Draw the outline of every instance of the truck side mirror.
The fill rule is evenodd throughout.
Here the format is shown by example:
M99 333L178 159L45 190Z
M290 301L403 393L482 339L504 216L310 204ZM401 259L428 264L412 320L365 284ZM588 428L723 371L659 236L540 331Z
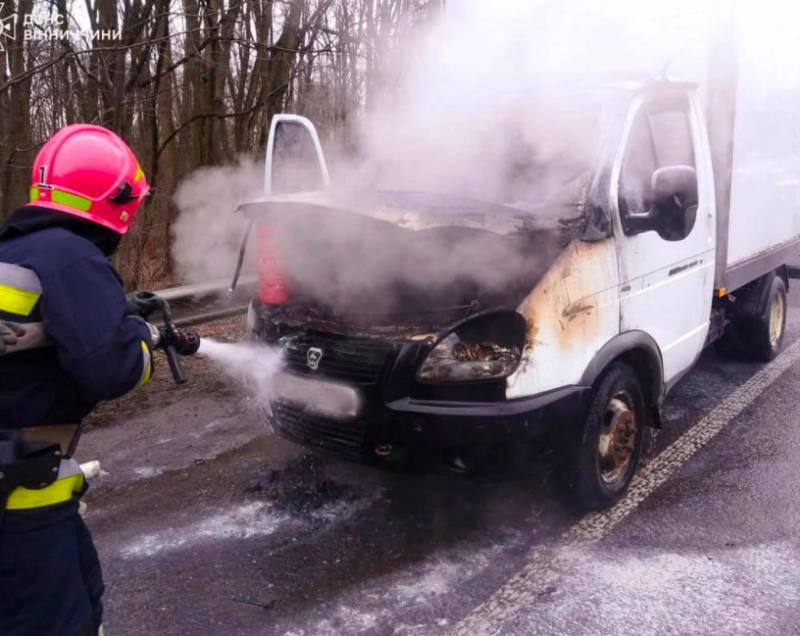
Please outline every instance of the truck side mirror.
M674 165L660 168L654 171L651 178L651 187L655 204L659 205L663 201L677 197L676 203L683 209L698 204L698 184L696 170L692 167L684 165Z
M653 199L653 206L655 213L655 228L662 237L667 240L683 240L691 231L695 222L698 203L698 184L696 171L693 167L685 165L664 166L654 171L651 178L651 188Z

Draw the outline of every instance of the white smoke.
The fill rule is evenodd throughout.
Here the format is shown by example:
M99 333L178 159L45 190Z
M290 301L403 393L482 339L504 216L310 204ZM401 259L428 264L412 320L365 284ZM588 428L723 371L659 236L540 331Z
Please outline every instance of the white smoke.
M245 225L245 219L234 213L239 202L256 198L263 193L264 173L264 163L243 156L235 165L202 168L193 172L181 182L175 194L174 199L180 213L173 227L173 237L172 253L180 280L192 283L200 283L231 278L234 268L236 256ZM251 249L248 256L255 257Z
M648 2L648 11L621 11L618 4L571 0L567 2L481 2L451 3L446 19L418 42L416 55L408 56L397 90L367 118L363 130L364 166L380 172L375 179L380 186L453 192L507 203L509 197L536 198L591 160L595 139L592 128L599 112L595 104L583 104L578 96L589 86L642 73L657 76L669 55L670 42L678 43L671 29L644 19L643 13L657 14ZM521 163L531 176L531 183L515 184L514 163ZM554 169L562 174L540 174Z
M667 2L572 0L506 0L502 2L466 0L448 3L445 19L420 32L405 44L396 69L386 75L395 79L392 89L361 118L358 159L329 156L335 188L381 188L447 192L524 207L558 197L584 171L596 148L596 104L577 98L589 86L664 76L703 83L708 71L709 51L731 24L751 50L774 51L776 40L795 52L793 56L765 54L758 60L765 68L786 67L785 72L795 73L786 60L797 60L798 42L783 36L780 23L797 24L800 10L778 0L753 3L742 0L671 0ZM242 220L232 213L237 203L262 195L263 175L260 165L246 160L234 167L203 169L190 176L180 187L175 199L182 213L176 224L174 254L180 273L193 282L228 276L233 268ZM385 279L390 272L374 271Z

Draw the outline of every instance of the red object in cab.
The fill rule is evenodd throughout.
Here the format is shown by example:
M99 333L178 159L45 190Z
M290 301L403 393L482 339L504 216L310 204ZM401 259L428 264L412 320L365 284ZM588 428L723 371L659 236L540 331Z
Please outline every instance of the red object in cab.
M261 223L256 226L256 240L258 256L259 290L259 297L262 302L275 305L285 303L289 297L289 288L286 275L279 263L279 251L277 241L277 234L274 228L267 224Z

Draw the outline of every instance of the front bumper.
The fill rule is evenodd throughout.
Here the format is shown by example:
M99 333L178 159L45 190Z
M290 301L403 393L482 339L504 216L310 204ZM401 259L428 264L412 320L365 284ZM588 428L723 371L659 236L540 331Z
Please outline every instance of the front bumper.
M434 384L420 383L415 374L430 350L431 342L366 334L346 335L320 329L272 321L267 313L258 311L254 334L258 339L283 347L285 375L298 381L300 390L285 392L277 391L271 405L270 424L283 436L307 446L327 450L357 461L371 461L402 448L403 455L438 449L519 441L535 441L545 447L573 441L585 418L589 389L581 386L567 386L531 397L506 400L505 379L467 383ZM357 404L354 410L327 408L333 403L341 405ZM313 384L326 385L322 402ZM352 400L347 395L347 390L356 394Z
M326 415L294 401L278 398L271 403L270 423L283 436L304 445L329 451L356 461L370 461L379 457L386 448L403 449L403 454L450 448L520 442L534 442L550 447L564 446L576 438L586 412L589 388L580 386L569 386L524 399L486 402L470 402L414 399L409 397L378 404L368 396L364 396L365 409L356 417Z

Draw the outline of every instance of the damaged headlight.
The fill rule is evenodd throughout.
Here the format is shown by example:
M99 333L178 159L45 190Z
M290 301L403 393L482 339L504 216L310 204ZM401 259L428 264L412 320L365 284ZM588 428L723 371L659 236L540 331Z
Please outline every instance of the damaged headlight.
M432 383L445 382L466 382L504 378L513 373L519 364L524 343L526 328L524 319L514 312L499 312L478 317L459 326L437 343L427 356L418 372L419 381Z

